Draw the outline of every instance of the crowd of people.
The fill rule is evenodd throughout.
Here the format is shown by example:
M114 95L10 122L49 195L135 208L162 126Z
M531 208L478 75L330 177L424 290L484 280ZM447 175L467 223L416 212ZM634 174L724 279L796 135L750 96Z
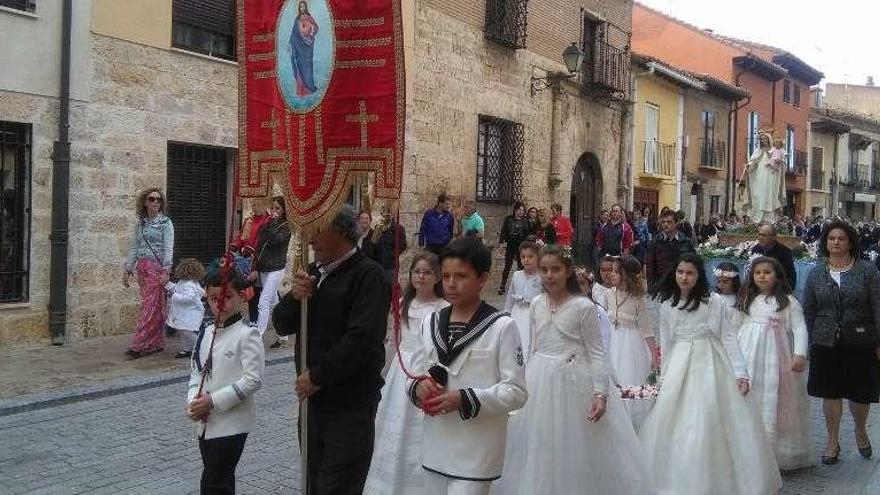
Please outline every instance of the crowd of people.
M159 189L150 189L138 199L139 220L125 268L125 283L136 272L144 305L128 357L137 358L161 349L165 325L187 335L180 353L193 359L185 412L195 423L203 460L202 493L234 493L236 466L257 416L252 395L261 387L264 363L262 337L270 319L280 340L300 335L302 302L308 303L308 361L297 364L296 395L306 402L309 494L376 494L689 493L772 494L781 488L780 472L840 462L840 427L844 400L848 401L858 453L868 459L874 454L867 433L868 408L880 398L880 299L880 270L866 254L877 244L872 223L856 227L841 219L764 223L753 229L734 216L691 226L674 210L626 212L613 204L594 225L595 259L575 261L571 253L573 227L556 204L549 213L517 203L502 225L499 239L506 247L500 292L506 298L502 309L481 299L490 278L492 255L483 242L486 227L473 202L465 202L462 218L452 216L449 198L442 194L421 219L418 250L411 250L400 301L389 300L400 252L407 248L405 231L387 212L376 224L369 213L345 208L310 241L316 262L295 272L290 292L281 297L273 277L285 268L289 231L282 197L258 205L231 246L235 263L224 272L219 262L204 268L196 259L181 259L170 276L174 233ZM701 237L712 238L720 231L754 232L757 242L747 268L724 262L713 271L716 287L709 286L705 263L694 250ZM801 299L792 296L796 281L791 252L776 237L789 228L803 239L817 243L821 262L809 273ZM813 454L808 396L822 399L826 427L825 448Z

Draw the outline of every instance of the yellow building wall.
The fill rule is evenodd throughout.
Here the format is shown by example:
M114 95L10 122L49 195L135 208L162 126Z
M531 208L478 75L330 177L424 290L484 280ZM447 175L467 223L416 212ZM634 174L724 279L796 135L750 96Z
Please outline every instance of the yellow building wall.
M161 48L170 48L172 33L172 0L93 0L92 15L92 32L145 45Z
M659 130L658 141L665 144L676 144L675 155L672 159L673 165L673 171L677 163L675 159L680 153L678 146L680 88L664 81L653 75L645 75L637 78L637 96L634 115L635 132L634 141L635 151L634 174L636 187L659 190L659 208L666 206L674 209L676 205L676 179L675 175L660 176L653 174L646 174L644 165L645 145L645 122L647 105L651 104L659 108Z

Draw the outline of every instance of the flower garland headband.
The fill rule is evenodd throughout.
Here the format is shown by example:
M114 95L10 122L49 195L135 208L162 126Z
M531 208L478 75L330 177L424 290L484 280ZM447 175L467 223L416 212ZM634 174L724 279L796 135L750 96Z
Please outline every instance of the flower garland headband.
M717 268L712 271L716 278L720 277L731 278L739 278L739 273L735 271L725 271Z

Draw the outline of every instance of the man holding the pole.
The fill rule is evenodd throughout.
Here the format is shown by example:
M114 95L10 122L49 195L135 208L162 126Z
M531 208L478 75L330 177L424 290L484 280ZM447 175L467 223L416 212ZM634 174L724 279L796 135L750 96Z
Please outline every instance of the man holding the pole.
M299 424L300 432L307 432L308 495L326 494L341 495L362 493L373 451L375 415L383 382L381 375L385 357L384 340L390 303L382 268L358 250L356 244L359 235L356 212L345 206L326 228L322 229L310 239L316 262L295 274L291 291L279 302L272 315L278 335L300 334L301 300L307 303L307 362L304 368L298 356L296 392L300 400L307 400L307 425Z

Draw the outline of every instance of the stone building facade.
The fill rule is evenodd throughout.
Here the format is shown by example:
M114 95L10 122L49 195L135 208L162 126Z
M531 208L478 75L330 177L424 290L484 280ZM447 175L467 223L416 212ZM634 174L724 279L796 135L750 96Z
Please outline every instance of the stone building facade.
M135 192L150 186L168 187L169 149L209 149L225 156L221 175L231 173L233 150L237 145L237 70L234 62L172 47L172 1L134 0L123 3L110 0L73 1L72 73L69 253L66 341L132 331L138 304L137 288L122 288L122 262L135 226ZM35 2L33 11L0 10L0 31L13 45L2 50L7 58L0 79L0 121L24 125L31 144L25 165L30 171L28 207L30 230L22 245L28 256L27 290L14 302L0 303L0 345L38 344L51 340L48 325L52 152L52 144L57 138L61 2ZM36 37L47 40L43 56L35 57L31 50ZM195 196L179 201L178 208L199 203L202 199ZM179 224L177 234L191 239L203 232L183 233ZM178 196L187 196L185 187Z
M412 28L407 44L408 75L407 172L404 176L402 221L409 233L417 231L422 212L433 204L440 191L450 194L456 203L477 197L479 210L487 220L486 239L495 245L503 217L511 212L511 201L499 201L481 194L478 174L484 131L494 132L494 124L521 126L521 198L530 206L549 209L551 203L560 203L576 225L580 249L592 244L592 223L600 208L615 202L632 204L627 180L631 157L629 142L631 107L621 100L628 99L631 1L563 0L524 1L422 0L409 3ZM493 5L502 3L524 7L525 39L520 48L512 48L492 39ZM572 43L587 48L586 64L577 76L560 81L545 91L533 91L533 79L567 71L561 54ZM610 94L607 82L614 77L621 77L620 95Z
M515 196L542 208L559 201L579 224L580 245L590 245L592 220L599 207L615 202L631 204L626 173L630 166L628 83L632 1L566 0L525 1L403 0L407 79L407 145L401 214L406 231L416 233L421 213L444 191L457 203L476 197L487 222L487 243L496 244L501 222ZM135 192L153 185L165 188L176 229L175 257L218 253L225 244L226 225L233 217L231 176L237 148L237 63L230 58L228 28L235 20L215 11L204 19L192 18L194 6L224 10L235 3L230 0L203 2L191 0L76 0L72 2L70 217L66 332L55 343L132 332L139 303L137 288L122 288L122 262L135 227ZM14 194L4 194L3 248L15 247L16 266L0 268L0 346L44 344L52 340L48 321L53 145L58 136L62 1L22 2L23 9L0 7L0 30L10 42L0 53L0 131L11 129L26 138L26 143L0 141L4 154L15 146L17 170L24 170ZM554 77L565 70L562 53L572 43L587 49L587 62L574 78ZM494 160L508 168L514 161L518 169L481 170L482 194L477 193L478 160ZM500 3L515 5L524 16L497 13ZM495 133L516 131L499 142ZM3 179L15 175L4 164ZM514 150L503 146L522 137ZM498 198L497 186L503 183L504 197ZM544 82L550 88L532 91ZM511 162L511 150L520 154Z

